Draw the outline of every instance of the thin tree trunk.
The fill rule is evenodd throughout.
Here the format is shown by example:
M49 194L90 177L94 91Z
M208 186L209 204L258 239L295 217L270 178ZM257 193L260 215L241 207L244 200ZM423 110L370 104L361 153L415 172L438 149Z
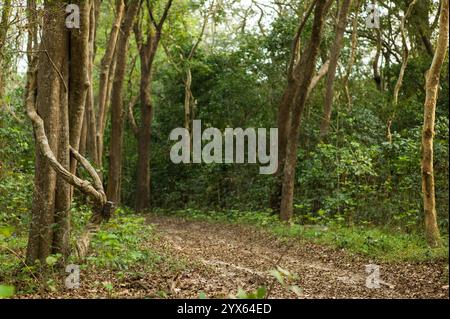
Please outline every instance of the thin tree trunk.
M340 9L338 21L335 34L335 39L331 51L330 64L327 76L325 99L322 119L320 127L320 139L323 139L329 132L333 101L334 93L334 83L338 61L340 54L342 46L343 39L343 35L347 24L347 19L352 0L343 0L342 5Z
M2 6L3 9L0 24L0 68L2 68L2 72L0 72L0 108L3 107L4 82L4 49L6 42L7 33L9 25L9 20L11 9L11 0L5 0Z
M107 198L119 205L121 197L120 186L122 167L122 153L123 139L124 119L123 96L123 87L126 69L129 40L134 21L140 7L140 0L130 0L127 4L127 8L123 23L117 44L117 49L116 66L113 85L111 95L111 123L112 127L111 132L109 164L107 191Z
M393 103L395 107L398 102L398 95L400 91L403 81L404 73L406 69L409 57L409 50L408 45L406 40L405 29L405 24L413 8L417 1L418 0L413 0L410 4L405 14L402 19L400 29L402 40L403 50L402 59L402 63L398 78L396 84L394 88L393 97Z
M424 206L425 222L425 232L428 243L431 247L439 246L441 242L437 219L435 196L434 167L433 166L433 143L435 120L435 112L439 86L440 73L447 51L449 39L449 0L443 0L441 3L441 8L439 26L439 34L436 49L432 63L426 77L426 97L424 107L424 120L422 134L422 189Z
M376 52L375 57L372 64L373 72L373 77L376 84L378 90L382 92L382 80L380 72L380 66L379 65L381 53L381 33L379 29L376 29Z
M292 42L291 53L288 70L287 79L287 84L285 88L280 102L278 106L277 118L278 136L278 164L273 187L269 200L269 205L276 214L280 211L282 187L282 177L284 169L286 154L286 150L291 122L291 112L293 100L298 89L299 58L301 34L318 0L314 0L310 4L304 16L297 29L296 34Z
M137 175L136 193L135 202L135 209L139 211L144 210L150 207L150 155L151 133L151 126L153 115L153 108L151 99L152 83L152 72L154 59L158 48L161 36L162 28L172 4L172 0L168 0L161 18L158 24L155 20L150 8L148 8L154 30L150 31L144 44L140 27L136 24L134 30L139 49L141 70L140 89L140 99L141 121L138 130L138 152Z
M97 124L94 106L93 78L93 73L95 54L95 47L96 25L97 25L96 18L96 8L94 3L91 8L90 13L91 21L90 25L89 40L89 60L88 58L89 81L91 84L88 90L86 97L86 114L87 130L86 149L87 155L93 162L97 167L101 167L101 161L98 155L97 138L97 134L98 126Z
M70 128L70 143L77 151L79 148L80 138L85 112L85 103L88 90L91 85L89 75L89 58L90 60L89 49L90 17L91 1L84 1L80 6L80 30L76 29L70 33L71 37L70 46L71 65L69 106L70 114L69 118ZM77 163L75 159L71 159L70 170L74 174Z
M349 89L349 80L353 66L356 57L356 53L358 38L358 21L360 4L360 0L357 0L355 7L355 15L352 24L352 29L351 48L351 52L349 60L347 66L346 74L343 80L343 85L345 92L349 109L352 105L352 100Z
M184 103L184 127L190 135L192 133L191 132L192 110L191 108L193 98L192 95L191 87L192 83L192 75L190 67L188 66L186 73L186 77L184 81L185 90ZM189 143L191 142L188 139Z
M109 101L109 94L111 89L110 80L111 76L115 73L114 62L115 52L121 24L123 19L125 8L123 0L116 0L116 15L110 34L106 50L101 62L101 66L99 83L98 106L98 113L96 121L98 126L96 134L97 156L100 163L103 157L104 133L106 125L107 105Z
M314 74L314 70L322 35L322 29L324 22L324 18L329 7L328 3L324 1L317 1L314 12L314 19L311 37L308 46L300 58L299 67L300 72L298 80L299 86L295 95L291 119L291 126L289 130L289 136L286 148L286 156L283 175L282 191L280 213L280 218L285 221L289 220L292 216L293 212L293 197L294 191L295 171L297 159L297 149L301 120L307 96L308 88Z

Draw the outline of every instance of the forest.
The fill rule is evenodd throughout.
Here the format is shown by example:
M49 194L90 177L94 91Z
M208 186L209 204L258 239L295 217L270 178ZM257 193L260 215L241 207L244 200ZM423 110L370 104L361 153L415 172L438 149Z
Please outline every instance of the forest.
M449 299L449 59L449 0L0 0L0 299L347 299Z

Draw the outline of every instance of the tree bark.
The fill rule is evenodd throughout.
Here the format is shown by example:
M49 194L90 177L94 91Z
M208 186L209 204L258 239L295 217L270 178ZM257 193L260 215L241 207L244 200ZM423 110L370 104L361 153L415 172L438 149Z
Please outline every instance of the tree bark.
M334 82L336 74L337 65L341 50L342 46L344 32L347 24L347 19L351 4L352 0L343 0L340 10L339 15L338 22L336 27L335 38L333 45L331 49L330 63L327 75L326 88L325 99L322 119L320 127L320 138L321 140L327 136L329 132L333 101L334 93Z
M282 194L281 199L280 218L285 221L289 220L292 216L293 212L293 197L294 191L295 171L297 159L297 149L301 120L307 96L309 86L314 74L314 70L322 35L322 29L324 22L324 18L329 7L328 3L324 1L317 1L314 12L314 18L311 37L309 43L300 59L298 68L301 70L298 80L298 89L295 95L291 118L291 126L289 130L288 141L286 147L286 156L283 174Z
M301 34L308 19L313 11L318 0L314 0L310 4L303 18L298 27L292 43L291 52L287 75L287 84L285 88L280 102L278 106L277 118L278 136L278 164L273 187L269 200L269 205L275 213L279 213L281 201L282 183L282 178L286 155L286 149L291 123L291 112L293 100L298 88L298 83L299 63L298 63L300 47L300 40Z
M2 72L0 72L0 108L3 107L4 82L4 74L3 70L4 66L4 49L6 42L7 33L9 25L9 20L11 9L11 0L6 0L3 4L3 9L0 24L0 68L2 68Z
M139 49L140 63L140 103L141 119L137 134L138 142L137 184L136 185L135 208L138 212L150 208L150 155L151 133L151 126L153 115L153 108L151 98L152 84L152 72L154 59L158 48L161 36L162 28L172 4L172 0L168 0L161 18L158 24L155 20L151 8L148 8L153 26L144 43L140 27L136 24L134 30Z
M351 50L350 57L347 65L346 74L343 80L343 85L347 100L348 106L350 109L352 105L352 99L350 94L349 85L349 80L356 57L356 52L358 40L358 22L359 12L361 1L357 0L355 6L355 11L353 20L352 25Z
M101 167L101 160L98 156L97 137L98 125L96 120L96 116L94 106L94 93L93 86L94 85L90 85L86 97L86 119L87 127L86 134L86 153L87 155L97 167ZM95 43L97 19L96 16L96 3L93 3L90 11L90 15L91 21L90 20L89 43L88 66L89 82L93 84L93 74L95 54Z
M373 74L373 78L376 84L377 89L382 92L382 80L381 76L380 71L381 66L379 66L380 59L382 46L381 35L380 29L376 29L376 52L375 57L372 63Z
M110 85L110 76L115 73L114 64L114 57L121 24L124 16L125 6L123 0L116 0L116 16L112 27L110 33L105 53L101 61L101 66L99 83L98 106L98 113L96 121L98 126L96 134L97 156L100 163L103 157L104 134L106 123L107 105L109 101Z
M140 7L140 0L128 0L127 7L124 19L119 36L117 44L117 49L116 66L111 95L111 133L107 190L107 197L115 203L120 204L121 195L120 186L122 167L122 152L123 140L124 118L123 95L123 87L126 69L129 40L134 21Z
M405 24L413 8L417 1L418 0L413 0L410 4L405 14L402 19L400 29L402 40L403 50L402 59L402 63L398 78L396 84L394 88L393 97L393 103L395 107L398 102L398 95L400 91L403 81L404 73L406 69L409 57L409 50L408 45L406 40L405 29Z
M52 151L57 159L62 161L62 167L69 169L68 148L64 149L69 144L68 124L68 92L69 54L69 35L65 26L65 12L59 4L52 2L45 5L45 10L41 48L39 55L39 66L37 72L37 88L29 84L27 91L29 95L36 95L37 113L42 117L45 133L48 137L48 146ZM63 243L56 241L54 226L55 218L60 222L58 226L59 240L67 230L61 221L66 214L70 199L66 187L55 192L58 186L62 186L57 175L43 153L36 147L35 182L35 187L32 206L32 215L26 259L27 263L32 264L37 259L44 261L47 256L55 251L56 246L61 251ZM27 81L32 83L32 72Z
M440 73L447 51L449 39L449 0L443 0L441 3L441 9L439 21L439 34L433 60L430 68L427 73L426 80L426 95L424 107L424 120L422 134L422 161L421 165L422 177L422 188L425 219L425 231L427 242L432 248L441 245L441 240L437 220L435 197L435 189L433 159L433 142L435 122L435 112L439 86Z

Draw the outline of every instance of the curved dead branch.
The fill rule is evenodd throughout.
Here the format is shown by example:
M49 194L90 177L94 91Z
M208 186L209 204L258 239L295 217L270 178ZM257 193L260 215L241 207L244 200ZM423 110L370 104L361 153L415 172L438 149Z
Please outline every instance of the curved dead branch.
M86 256L92 236L99 228L102 221L109 218L112 213L113 208L113 204L107 200L100 177L90 163L72 147L70 145L70 151L72 155L87 171L93 180L93 185L88 181L82 179L71 173L60 164L51 149L45 131L44 123L42 119L36 111L36 98L35 94L36 88L36 72L37 59L34 57L28 72L27 86L26 109L27 114L31 121L34 129L36 142L41 152L48 161L51 166L58 174L65 181L85 194L92 197L95 203L93 214L80 238L77 243L78 256L82 259Z

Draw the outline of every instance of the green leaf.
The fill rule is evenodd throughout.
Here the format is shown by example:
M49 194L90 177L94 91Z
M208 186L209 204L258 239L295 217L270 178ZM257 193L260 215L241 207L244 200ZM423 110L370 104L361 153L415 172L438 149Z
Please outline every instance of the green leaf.
M0 285L0 299L3 298L8 298L14 295L15 293L15 287L13 286L4 285Z
M279 266L277 266L277 270L282 274L287 277L291 277L291 273L287 270L284 269Z
M55 265L58 260L58 258L54 256L48 256L45 260L47 265L51 266Z
M278 270L274 269L270 271L270 274L275 277L280 284L284 286L284 280L282 275Z
M103 282L103 286L106 290L111 291L113 290L113 285L111 283L107 282Z
M267 292L265 287L259 287L256 292L256 297L257 299L261 299L265 298Z
M203 291L199 293L199 299L207 299L207 296L206 295Z
M238 292L236 296L238 299L248 299L248 296L246 292L241 288L240 289L239 287Z
M7 238L11 236L13 233L15 229L14 227L8 226L2 226L4 227L0 227L0 234Z

